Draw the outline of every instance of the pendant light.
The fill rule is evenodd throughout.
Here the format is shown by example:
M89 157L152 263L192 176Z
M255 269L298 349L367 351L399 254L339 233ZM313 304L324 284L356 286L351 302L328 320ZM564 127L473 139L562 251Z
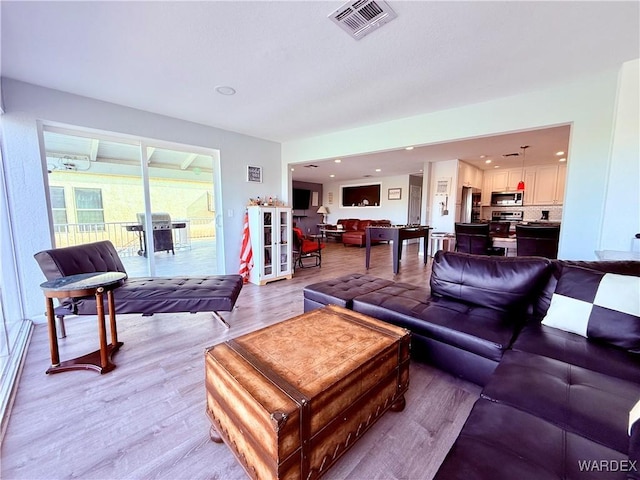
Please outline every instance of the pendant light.
M526 153L526 149L530 147L527 145L523 145L525 146L521 146L523 159L522 162L522 168L521 179L517 185L517 189L518 191L525 190L524 173L524 166Z

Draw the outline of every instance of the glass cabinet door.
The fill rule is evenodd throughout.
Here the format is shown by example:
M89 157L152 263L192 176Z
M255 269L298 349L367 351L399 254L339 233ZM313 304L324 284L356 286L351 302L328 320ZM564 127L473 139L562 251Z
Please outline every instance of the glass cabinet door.
M280 237L279 241L280 255L279 273L287 273L289 269L289 261L288 246L291 233L291 227L289 224L289 210L282 210L279 215L280 221Z
M254 265L250 272L250 282L260 285L264 285L269 282L283 278L291 278L292 273L291 248L292 225L291 208L264 206L250 206L248 210L249 224L251 232L251 241L254 254Z
M269 276L273 274L273 216L271 211L265 210L263 213L264 256L263 272L264 276Z

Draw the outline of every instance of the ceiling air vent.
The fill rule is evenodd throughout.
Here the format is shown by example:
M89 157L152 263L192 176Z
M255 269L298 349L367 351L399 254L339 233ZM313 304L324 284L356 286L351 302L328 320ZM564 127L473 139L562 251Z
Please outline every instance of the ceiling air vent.
M381 0L355 0L357 1L348 2L330 14L329 18L354 38L360 39L398 16L396 14L387 3Z

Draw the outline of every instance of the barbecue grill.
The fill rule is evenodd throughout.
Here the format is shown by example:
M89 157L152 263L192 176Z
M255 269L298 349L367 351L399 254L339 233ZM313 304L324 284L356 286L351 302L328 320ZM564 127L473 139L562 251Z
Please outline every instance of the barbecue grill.
M185 222L173 223L169 214L164 212L151 213L153 236L154 252L163 251L170 252L175 255L173 240L173 235L172 230L186 227ZM145 219L145 213L137 213L137 225L130 225L125 228L129 231L134 231L138 232L140 244L140 248L137 253L146 256L146 242Z

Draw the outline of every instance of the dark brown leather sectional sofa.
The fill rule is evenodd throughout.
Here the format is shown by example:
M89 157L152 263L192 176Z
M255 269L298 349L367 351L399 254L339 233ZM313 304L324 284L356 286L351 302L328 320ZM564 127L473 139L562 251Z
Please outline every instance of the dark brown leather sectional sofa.
M391 226L391 222L388 220L376 220L354 219L341 219L336 223L343 226L342 242L345 246L350 245L355 245L363 248L366 244L366 226ZM380 241L372 241L372 244L380 243Z
M634 426L632 438L628 434L629 411L640 399L640 319L631 316L624 321L602 309L598 326L590 320L586 336L542 324L560 281L564 290L579 293L592 287L594 271L640 277L640 262L573 262L532 257L488 257L440 251L434 257L430 288L355 274L305 287L305 311L334 302L412 331L412 356L484 387L462 430L436 475L437 480L460 479L529 479L638 478L640 442L640 429Z

